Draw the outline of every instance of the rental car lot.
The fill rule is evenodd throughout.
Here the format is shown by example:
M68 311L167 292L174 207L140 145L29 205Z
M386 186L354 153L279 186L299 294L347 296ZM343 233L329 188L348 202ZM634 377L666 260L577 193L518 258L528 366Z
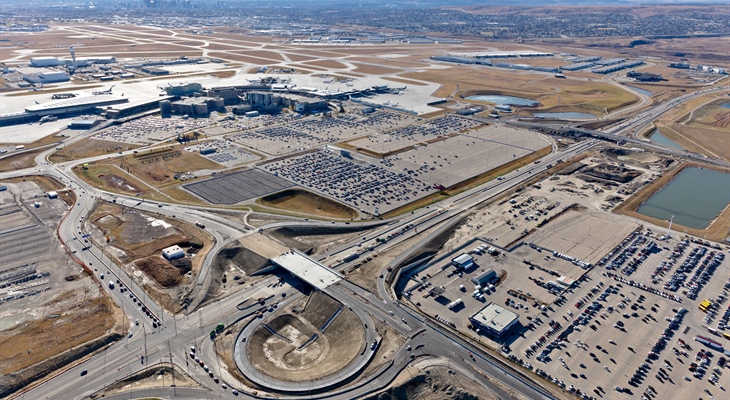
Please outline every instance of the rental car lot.
M636 247L637 241L641 242L629 260L642 260L645 251L652 254L638 263L636 270L626 269L627 262L617 269L594 268L580 286L564 293L567 301L548 317L562 324L560 334L548 336L542 328L525 334L525 339L519 339L511 344L511 350L516 357L532 364L536 371L565 384L567 389L580 390L588 395L609 398L625 398L640 397L665 399L676 398L689 398L706 389L716 397L725 392L719 386L727 387L730 383L730 373L716 364L724 354L693 340L698 336L710 337L728 347L728 341L707 331L706 315L696 306L702 298L722 293L728 277L728 263L724 259L714 277L709 279L698 300L687 298L687 289L670 292L662 290L661 281L693 254L692 249L706 246L690 243L678 258L674 252L681 244L675 240L661 241L650 236L636 235L628 238L626 245L614 254L615 258L621 258L624 249ZM692 363L701 364L696 358L700 349L709 354L706 369L698 374ZM657 276L657 266L670 259L673 253L677 259L665 274ZM707 257L714 249L706 248ZM687 287L694 283L688 280Z

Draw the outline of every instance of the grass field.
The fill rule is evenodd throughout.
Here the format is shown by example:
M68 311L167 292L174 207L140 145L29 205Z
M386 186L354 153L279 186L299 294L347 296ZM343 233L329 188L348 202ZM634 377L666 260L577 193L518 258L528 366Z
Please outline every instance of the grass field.
M91 138L79 141L67 146L64 146L59 150L53 153L49 157L50 162L57 163L86 158L93 157L105 154L114 154L122 150L129 150L140 147L138 145L124 144L118 142L101 140Z
M724 98L717 98L718 95L714 94L693 99L662 116L656 121L653 127L643 133L644 137L654 131L654 127L659 128L663 134L683 147L691 151L730 161L730 151L726 150L730 144L730 134L728 130L728 124L730 120L730 109L721 108L720 104L730 102Z
M292 189L270 195L260 199L260 204L264 206L285 210L294 211L305 214L329 218L348 219L357 217L357 212L353 209L344 205L329 199L307 191L295 189Z

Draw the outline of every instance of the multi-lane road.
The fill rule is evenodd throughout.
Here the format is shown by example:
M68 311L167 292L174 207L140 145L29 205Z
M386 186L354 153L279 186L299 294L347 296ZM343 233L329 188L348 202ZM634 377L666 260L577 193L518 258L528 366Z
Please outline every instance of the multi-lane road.
M107 193L94 188L74 176L71 167L90 160L53 165L45 161L50 150L38 156L38 167L1 174L0 178L41 174L57 178L76 194L76 203L60 224L59 235L66 249L98 276L104 272L105 278L101 285L129 318L129 334L103 351L19 394L28 398L83 398L151 364L173 362L208 389L163 387L116 395L111 398L160 397L199 398L232 397L232 393L214 382L198 364L190 361L187 352L191 344L199 349L199 356L217 377L232 387L237 386L220 365L207 334L219 323L229 324L251 315L259 309L239 309L239 304L248 299L268 298L264 309L287 293L288 300L302 295L290 286L273 285L275 278L269 278L260 284L213 303L198 307L210 281L209 267L214 256L227 243L258 231L207 212L203 209L171 204L163 206L136 198ZM160 307L92 242L85 242L82 222L97 200L115 201L119 204L165 215L193 223L201 220L216 242L206 257L199 279L189 297L191 301L187 313L172 315ZM359 315L368 314L383 321L408 338L407 344L418 348L414 355L444 357L455 368L465 371L476 370L493 377L512 389L530 398L552 398L547 390L457 335L399 303L384 279L378 278L377 295L344 280L331 288L331 295L353 307ZM496 180L400 218L368 224L383 224L368 238L358 238L329 251L321 260L326 264L340 268L347 265L337 261L354 251L369 247L382 251L414 236L423 235L422 244L436 234L424 235L431 227L443 226L460 215L543 172L559 160L567 160L590 149L599 142L589 139L548 155L539 164L531 164L515 170ZM313 398L352 398L365 395L387 385L412 359L406 350L397 352L392 361L360 384L306 397ZM641 129L678 104L711 91L705 90L647 109L605 132L585 132L604 139L620 138L644 143L628 136ZM375 238L397 230L404 232L385 244L375 242ZM474 378L499 394L502 390L475 373ZM656 150L687 157L688 153L653 145ZM313 226L330 223L300 221L298 225ZM410 252L389 264L394 265L404 260ZM282 224L273 224L262 228L265 232ZM110 279L115 282L114 290L107 284ZM253 397L242 392L239 396ZM122 294L120 286L128 289Z

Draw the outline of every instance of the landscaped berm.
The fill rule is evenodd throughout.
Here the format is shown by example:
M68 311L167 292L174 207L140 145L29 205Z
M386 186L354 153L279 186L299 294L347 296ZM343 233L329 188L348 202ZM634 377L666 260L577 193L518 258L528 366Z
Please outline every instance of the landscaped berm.
M305 190L294 189L290 189L263 197L259 202L265 206L287 210L292 210L303 213L325 217L344 219L357 217L357 212L353 209L340 203Z
M307 299L293 303L273 314L256 329L248 341L246 352L252 366L264 374L278 380L300 382L317 380L336 373L352 362L363 349L365 336L363 325L355 314L343 305L327 295L317 291L312 293Z

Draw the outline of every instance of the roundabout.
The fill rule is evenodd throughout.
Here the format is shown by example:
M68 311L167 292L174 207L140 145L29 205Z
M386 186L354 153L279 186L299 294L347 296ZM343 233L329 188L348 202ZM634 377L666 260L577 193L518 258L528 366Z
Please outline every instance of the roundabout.
M250 320L238 335L234 349L234 361L244 376L262 388L281 393L308 393L328 390L349 381L367 366L375 353L379 339L374 331L372 322L367 315L338 301L321 291L314 291L308 296L290 300L265 317L262 313Z

